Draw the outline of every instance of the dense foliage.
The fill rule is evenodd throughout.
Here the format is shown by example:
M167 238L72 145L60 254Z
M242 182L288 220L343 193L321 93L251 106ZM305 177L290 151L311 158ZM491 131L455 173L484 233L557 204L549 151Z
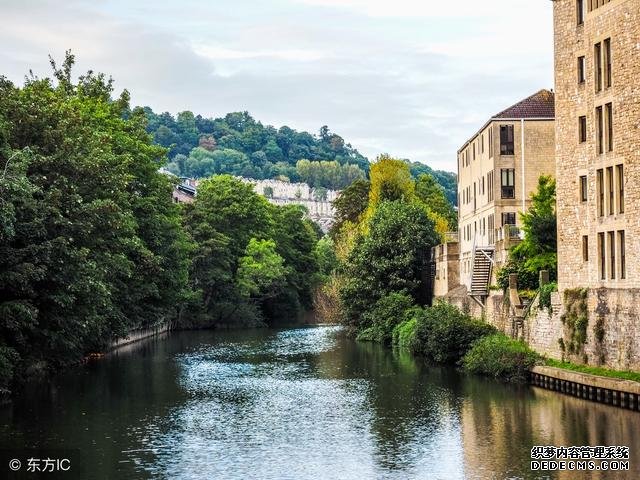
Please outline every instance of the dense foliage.
M511 250L508 261L498 274L498 283L505 291L508 287L508 279L509 273L518 273L518 288L523 289L529 289L534 290L538 288L538 273L542 270L549 271L551 280L557 279L557 221L555 208L556 202L556 187L555 180L548 176L540 176L538 183L538 189L532 196L532 204L527 213L521 214L525 239Z
M462 362L465 369L470 372L489 376L499 379L514 382L526 382L531 368L541 361L541 357L522 341L514 340L501 333L496 333L478 340L465 355Z
M145 130L145 117L141 110L129 110L127 91L113 101L111 81L90 72L73 84L71 80L72 55L68 55L61 69L54 66L55 80L28 78L22 89L0 78L0 156L3 172L0 178L0 355L0 387L6 387L15 371L40 371L76 360L88 352L101 349L110 341L134 328L143 327L174 316L176 308L185 298L187 283L187 263L190 244L180 225L179 209L171 201L172 185L167 177L157 172L164 159L164 149L153 145Z
M305 132L298 132L286 126L277 129L271 126L266 126L252 118L248 112L229 113L224 118L208 119L188 111L181 112L175 118L167 112L158 115L148 107L144 108L149 121L147 129L153 136L155 142L169 149L169 163L166 168L177 175L193 177L203 177L224 173L258 179L269 178L286 178L292 181L304 181L315 187L342 189L357 178L364 178L368 170L368 160L338 135L333 133L325 126L320 129L319 137Z
M278 178L304 182L311 186L340 190L350 185L354 180L367 178L370 166L369 161L341 137L323 126L317 135L297 131L285 126L278 129L255 120L248 112L233 112L221 118L205 118L188 111L181 112L175 117L167 112L158 114L146 106L144 110L149 120L147 129L156 143L169 149L169 163L166 168L176 175L201 178L216 174L228 174L258 179ZM431 175L443 189L446 199L452 206L457 204L457 182L455 173L436 171L426 165L405 160L412 176L416 178L423 174Z
M373 326L370 310L375 309L378 301L386 296L395 292L403 292L411 297L414 302L425 302L422 277L431 247L435 246L439 241L433 222L419 205L397 201L383 201L378 207L369 223L369 230L367 234L359 236L345 264L345 282L341 291L345 322L359 331ZM392 327L380 337L385 339L390 336Z
M191 272L191 285L198 295L181 316L183 326L209 327L219 325L257 325L264 321L272 322L284 316L294 321L300 311L311 306L312 287L317 281L316 273L318 264L317 233L299 206L276 207L254 192L252 186L228 175L214 176L200 184L195 202L185 208L185 226L196 243ZM322 249L322 264L325 269L331 261L330 254Z
M454 364L459 362L475 341L496 331L495 328L484 322L473 318L463 313L454 306L446 303L439 303L431 307L421 310L417 316L417 325L412 346L414 352L423 356L437 363Z

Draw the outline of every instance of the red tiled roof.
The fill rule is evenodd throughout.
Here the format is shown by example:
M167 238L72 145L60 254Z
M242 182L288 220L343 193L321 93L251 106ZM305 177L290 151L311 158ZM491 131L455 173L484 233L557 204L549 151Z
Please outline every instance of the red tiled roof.
M501 119L551 118L555 118L555 111L554 92L544 89L515 104L492 117L492 119Z

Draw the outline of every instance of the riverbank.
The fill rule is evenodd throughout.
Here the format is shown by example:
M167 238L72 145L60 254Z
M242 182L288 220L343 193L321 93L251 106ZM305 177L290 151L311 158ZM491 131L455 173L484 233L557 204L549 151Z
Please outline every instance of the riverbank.
M612 405L633 410L640 410L640 382L579 372L551 366L536 366L531 369L530 376L530 381L532 385L589 400Z

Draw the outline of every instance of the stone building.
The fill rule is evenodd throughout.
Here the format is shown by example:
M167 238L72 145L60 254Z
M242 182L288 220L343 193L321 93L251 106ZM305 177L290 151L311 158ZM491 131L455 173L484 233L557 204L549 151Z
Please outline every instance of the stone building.
M638 320L640 301L640 263L632 253L638 251L640 235L640 218L635 207L640 207L640 135L640 39L640 0L555 0L554 5L556 111L557 206L558 222L558 280L561 300L565 303L568 291L579 288L588 288L588 326L583 358L616 367L640 368L640 326ZM555 325L556 330L561 331L561 325Z
M334 219L334 210L332 202L337 198L340 192L321 188L313 188L305 183L291 183L270 179L266 180L242 179L242 180L252 184L255 192L266 197L272 204L281 205L295 204L304 206L308 212L308 216L319 225L325 233L330 229Z
M485 303L496 267L506 260L507 249L519 238L520 214L529 208L531 195L537 188L538 178L542 175L555 175L554 110L554 93L547 90L540 91L493 116L458 150L459 249L459 278L461 283L478 303Z

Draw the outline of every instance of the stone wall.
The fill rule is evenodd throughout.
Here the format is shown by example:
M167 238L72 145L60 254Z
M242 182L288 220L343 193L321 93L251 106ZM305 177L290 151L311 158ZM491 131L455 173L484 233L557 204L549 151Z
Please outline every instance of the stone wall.
M619 290L607 289L590 289L587 294L588 320L586 331L586 341L578 353L572 354L560 347L560 338L567 344L570 331L562 320L567 310L559 293L552 294L552 310L540 308L536 299L525 321L524 330L524 338L534 350L551 358L558 359L564 358L573 362L582 363L586 360L587 364L622 370L640 370L640 325L637 320L640 306L640 289ZM602 342L598 340L597 329L603 332Z

